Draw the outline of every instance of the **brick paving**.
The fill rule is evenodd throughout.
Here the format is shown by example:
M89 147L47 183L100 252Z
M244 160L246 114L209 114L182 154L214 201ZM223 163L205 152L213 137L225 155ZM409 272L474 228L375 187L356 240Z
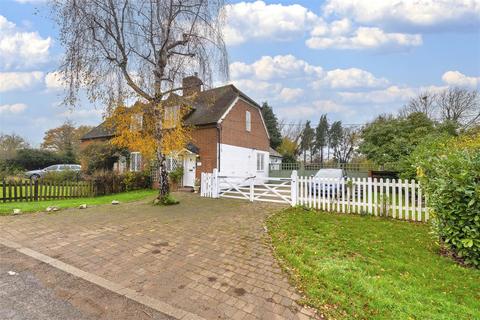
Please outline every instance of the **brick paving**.
M166 302L176 307L196 314L207 319L310 319L316 317L313 311L296 304L300 296L290 284L271 254L263 224L264 218L280 207L268 204L224 199L219 200L202 198L192 194L178 194L182 204L170 207L152 207L148 201L118 205L66 210L51 214L41 213L0 217L0 237L19 243L25 246L153 298Z

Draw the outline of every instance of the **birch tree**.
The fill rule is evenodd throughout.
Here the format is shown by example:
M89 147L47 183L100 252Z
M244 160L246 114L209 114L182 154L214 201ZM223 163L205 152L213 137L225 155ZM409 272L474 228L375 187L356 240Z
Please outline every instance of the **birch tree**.
M182 91L182 79L196 72L206 85L211 84L214 79L226 80L228 76L228 66L226 50L222 35L223 8L224 4L223 0L54 0L52 5L55 21L59 24L61 42L65 50L64 60L60 71L68 87L65 102L71 105L76 105L80 92L85 92L90 100L104 103L107 115L113 114L118 106L124 106L126 101L142 101L142 114L150 119L155 119L155 127L147 142L155 149L155 156L160 166L160 187L159 198L165 197L169 192L165 160L163 120L164 115L163 108L167 95Z

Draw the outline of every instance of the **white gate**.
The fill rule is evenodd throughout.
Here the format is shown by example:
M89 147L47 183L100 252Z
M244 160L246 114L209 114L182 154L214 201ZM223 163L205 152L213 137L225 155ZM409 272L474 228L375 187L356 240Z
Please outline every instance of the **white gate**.
M251 201L260 201L292 204L292 178L259 178L255 176L226 176L219 174L216 170L212 173L202 173L201 180L201 196L216 198L224 197L222 198L245 199Z
M261 201L281 203L287 203L293 206L299 205L319 210L342 213L368 214L378 216L384 216L399 219L418 221L427 221L429 217L426 201L419 184L414 180L399 180L363 178L333 179L320 179L313 177L298 177L295 170L290 178L275 178L271 177L259 178L253 176L245 177L223 176L214 171L214 173L202 173L201 195L204 197L246 199L250 201Z

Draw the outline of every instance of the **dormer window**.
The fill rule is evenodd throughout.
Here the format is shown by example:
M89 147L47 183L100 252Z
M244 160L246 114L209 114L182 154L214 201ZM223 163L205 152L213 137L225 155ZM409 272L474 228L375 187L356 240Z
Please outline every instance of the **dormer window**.
M131 131L138 131L142 130L143 126L143 114L141 113L136 113L131 116L131 120L130 127Z
M176 125L179 121L180 111L180 106L167 106L169 107L165 107L164 114L164 125L163 127L167 129L176 127Z
M248 111L246 111L246 131L250 132L251 130L251 113Z

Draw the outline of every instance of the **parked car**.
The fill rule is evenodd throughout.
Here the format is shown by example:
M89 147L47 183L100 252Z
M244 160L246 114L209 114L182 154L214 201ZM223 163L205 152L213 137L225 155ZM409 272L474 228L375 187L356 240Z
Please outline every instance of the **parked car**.
M346 177L346 172L342 169L320 169L314 176L314 181L311 187L311 193L314 194L314 193L319 194L325 191L326 192L328 191L329 194L336 192L340 185L340 183L344 181Z
M57 165L52 165L43 169L27 171L25 174L29 179L35 180L41 177L50 172L58 172L71 171L80 172L81 170L81 165L75 164L55 164Z

